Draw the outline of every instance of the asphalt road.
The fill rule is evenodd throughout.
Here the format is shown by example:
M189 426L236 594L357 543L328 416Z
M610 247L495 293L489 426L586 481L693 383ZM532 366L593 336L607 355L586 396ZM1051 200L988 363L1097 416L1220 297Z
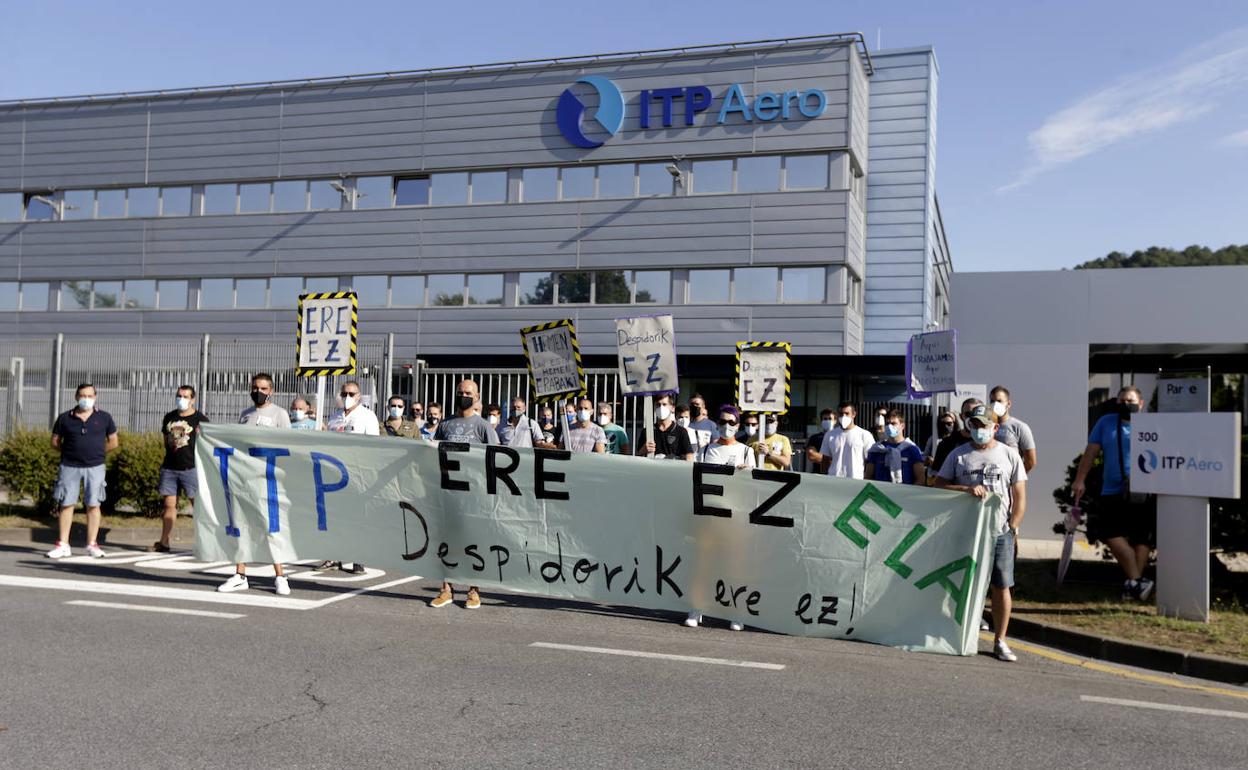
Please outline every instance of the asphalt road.
M0 546L0 767L456 767L848 767L1236 768L1248 762L1248 690L1113 666L1111 671L1087 670L1043 649L1018 644L1019 663L1000 663L986 653L967 658L910 653L862 643L793 638L716 626L687 630L675 615L488 593L480 611L428 608L435 584L399 575L298 574L290 598L275 597L269 579L257 578L248 592L221 597L212 590L231 567L208 568L188 556L127 562L141 554L115 549L106 561L51 562L30 546ZM687 657L638 657L635 652Z

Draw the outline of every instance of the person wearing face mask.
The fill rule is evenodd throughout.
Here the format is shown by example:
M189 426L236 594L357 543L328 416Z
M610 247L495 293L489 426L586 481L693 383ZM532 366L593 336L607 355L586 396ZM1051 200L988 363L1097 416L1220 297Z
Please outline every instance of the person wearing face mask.
M541 417L539 426L543 432L543 440L551 448L556 448L555 439L555 433L558 427L555 423L555 413L552 407L546 406L541 409Z
M418 431L423 428L425 424L424 411L423 405L417 401L413 401L409 408L409 420L415 424Z
M885 428L886 437L884 441L875 443L868 452L864 469L864 478L879 482L918 485L926 485L926 476L922 454L918 447L905 436L905 424L904 415L898 410L893 410L888 413Z
M612 404L600 402L597 407L597 423L603 430L606 437L608 454L629 454L630 444L627 432L620 426L613 422L614 409Z
M300 430L319 430L320 426L316 422L315 413L311 404L305 397L297 396L291 401L290 412L291 429Z
M327 424L328 431L369 435L380 435L380 425L376 415L369 409L362 405L362 395L359 383L350 379L341 386L339 396L340 409L331 416ZM400 416L402 407L400 404Z
M940 442L960 429L957 416L949 412L942 412L937 421L937 431L928 439L924 451L924 460L932 471L931 475L934 479L935 471L940 469L934 465L935 454Z
M1027 474L1018 452L995 439L996 425L984 405L974 407L967 421L971 441L951 451L940 470L935 484L939 488L965 492L983 500L993 493L1000 496L1006 504L998 509L993 526L995 541L990 586L994 639L994 655L1000 660L1014 663L1017 659L1006 640L1012 605L1011 589L1014 583L1014 543L1026 509L1026 486Z
M605 453L607 440L605 433L602 427L593 422L594 412L593 403L588 397L583 397L578 400L574 416L574 421L569 424L569 431L568 438L570 451L574 453Z
M834 477L864 479L866 453L876 441L871 433L855 424L856 408L851 402L841 402L836 411L837 423L825 435L819 454L822 461L827 464L827 475Z
M421 427L421 438L427 440L433 441L437 429L441 422L442 416L442 406L440 402L434 401L430 401L426 408L427 417L424 423Z
M694 449L687 430L676 422L676 406L672 395L665 394L656 398L655 413L656 423L653 440L639 445L638 453L642 455L652 455L656 459L693 461L694 457Z
M962 404L960 412L961 416L961 428L951 433L939 442L934 455L932 467L935 471L939 471L948 455L956 448L965 444L970 441L970 429L966 422L978 406L982 408L983 402L976 398L967 398Z
M806 445L806 455L808 463L808 472L820 474L827 474L827 468L826 463L820 451L825 436L835 425L835 413L831 408L820 411L820 430L808 437Z
M761 414L760 420L764 435L758 438L751 444L751 448L757 453L759 466L771 470L787 470L791 467L792 457L792 448L789 438L778 432L779 420L779 415L773 414Z
M1098 455L1104 453L1102 489L1096 508L1100 537L1107 545L1124 574L1123 598L1144 601L1151 597L1155 583L1143 575L1155 543L1156 511L1154 498L1130 492L1131 465L1130 460L1131 418L1141 410L1142 400L1140 389L1128 385L1119 392L1115 411L1103 416L1094 424L1071 487L1077 504L1087 491L1087 477Z
M885 428L887 420L888 408L882 407L877 410L875 418L874 433L877 441L882 441L886 439Z
M473 444L498 444L499 440L494 428L476 412L479 402L479 387L474 380L462 380L457 387L455 405L458 416L441 421L435 434L435 440L440 441ZM448 581L444 580L439 594L429 603L432 608L441 608L453 604L453 585ZM464 607L468 609L476 609L481 607L480 595L476 586L469 586Z
M405 417L407 406L406 400L399 396L393 396L388 400L386 418L382 426L387 436L414 439L419 439L419 427L413 422Z
M713 422L707 421L699 421L701 429L694 424L696 410L685 404L677 404L676 409L676 423L687 431L691 445L694 449L694 461L702 461L706 449L712 441L715 427Z
M274 391L274 381L272 375L265 373L256 373L251 380L250 395L253 405L240 413L239 424L262 427L291 428L288 412L271 402ZM247 590L249 586L245 562L236 565L236 574L217 587L217 592L233 592ZM279 595L289 595L291 591L281 563L273 563L275 573L274 584L275 592Z
M160 469L158 491L163 503L161 538L148 548L149 552L170 553L170 539L177 515L177 498L180 490L192 503L197 495L197 480L195 468L194 449L199 433L199 425L210 420L195 406L196 392L192 385L181 385L175 393L175 409L165 415L162 421L162 433L165 444L165 456Z
M508 419L497 428L497 433L501 444L514 448L553 448L552 444L547 444L543 431L536 421L526 415L526 403L524 399L518 397L511 400Z
M717 426L715 420L711 419L705 398L701 394L695 393L690 399L689 405L690 411L690 422L689 427L706 434L708 439L703 446L708 445L715 435Z
M100 506L105 497L105 455L119 446L118 432L112 416L96 407L96 389L91 383L82 383L75 391L76 404L74 408L58 416L52 430L51 444L60 454L60 465L53 494L59 507L59 539L46 554L47 558L57 559L73 556L68 541L81 484L87 517L87 555L94 558L104 557L105 553L98 545L97 539L101 518Z
M989 398L991 409L997 421L997 440L1017 450L1022 457L1026 471L1031 474L1036 464L1037 456L1036 445L1032 431L1028 424L1012 416L1012 403L1009 390L999 384L991 390Z

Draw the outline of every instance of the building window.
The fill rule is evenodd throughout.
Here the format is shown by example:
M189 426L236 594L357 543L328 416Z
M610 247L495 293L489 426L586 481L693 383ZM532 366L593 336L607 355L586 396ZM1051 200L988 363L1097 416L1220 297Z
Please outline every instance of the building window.
M468 174L464 172L435 174L430 177L431 201L433 205L453 205L466 204L468 200Z
M773 304L778 301L779 293L779 270L775 267L751 267L735 269L733 279L733 304Z
M352 289L357 292L357 299L360 307L385 307L388 303L389 284L387 275L369 275L367 276L353 276L351 285Z
M244 279L240 278L235 281L235 307L253 309L264 308L268 305L267 298L267 279L261 278L252 278Z
M667 163L639 163L638 168L638 195L643 196L651 196L672 195L674 190L674 177L667 169Z
M729 159L699 160L692 164L690 191L696 194L706 194L731 193L733 188L733 161ZM669 182L671 181L669 172Z
M743 193L775 192L780 190L780 182L781 160L779 156L752 156L739 158L737 162L737 177L736 192Z
M156 305L156 282L152 280L126 280L124 288L124 307L128 309L154 309Z
M782 302L789 303L806 303L811 302L820 303L824 301L826 293L826 269L822 267L784 267L781 274L782 290Z
M20 305L20 297L19 284L16 282L0 282L0 311L15 311L19 309Z
M553 294L554 282L551 272L528 272L518 274L517 305L549 305L553 303Z
M161 199L161 216L189 216L191 212L192 191L190 187L166 187L161 189L160 195Z
M157 287L158 291L157 298L157 308L163 310L186 310L188 305L188 282L184 280L159 280Z
M393 206L393 178L388 176L357 177L355 186L356 194L355 209L372 209L389 208Z
M595 304L630 304L632 294L631 277L631 271L624 271L603 271L595 273Z
M103 189L96 192L96 218L120 218L125 216L126 195L125 190L117 189Z
M556 200L558 168L527 168L522 171L521 197L523 201L530 202L551 201Z
M64 192L62 198L64 205L62 211L62 219L66 220L75 219L92 219L95 215L95 192L91 190L70 190Z
M119 309L123 307L122 295L123 285L121 281L96 281L93 285L92 297L93 309Z
M159 215L159 189L152 187L129 188L127 195L127 208L126 217L141 218L155 217Z
M27 194L25 197L25 221L50 221L55 219L55 211L51 203L51 195Z
M21 309L25 311L47 311L49 307L49 284L45 282L24 283L21 286Z
M18 192L12 193L0 193L0 221L18 221L22 220L23 198L22 193Z
M62 281L61 285L59 309L63 311L86 310L90 308L91 300L91 281Z
M335 182L328 180L314 180L309 183L309 208L314 211L327 210L341 210L343 197L341 192L334 187Z
M560 172L561 180L561 198L566 200L589 199L595 197L595 168L591 166L563 167Z
M400 275L391 277L390 305L401 307L417 307L424 304L425 284L425 277L420 275Z
M688 303L727 303L729 299L730 277L730 270L724 269L689 270L688 289Z
M468 305L503 305L503 298L504 281L502 274L479 274L468 276Z
M429 299L427 303L431 306L464 306L465 282L465 274L434 274L427 277Z
M471 177L471 202L475 204L488 203L502 203L507 201L507 173L503 171L494 171L490 172L472 172Z
M335 276L314 276L305 279L304 290L305 293L319 293L334 292L339 290L339 279Z
M273 212L298 212L306 210L308 206L308 182L303 180L296 181L288 180L273 182Z
M598 198L621 198L632 197L636 195L636 176L634 164L611 164L598 166Z
M410 177L395 179L395 206L424 206L430 204L430 179L426 177Z
M207 278L201 280L199 309L228 309L233 307L233 279Z
M212 184L204 186L203 205L203 215L215 215L234 214L238 212L237 185L231 184Z
M592 286L592 272L562 272L558 274L557 293L557 304L586 304L591 302Z
M785 190L822 189L828 188L829 158L827 154L787 155L784 160L785 172Z
M272 189L270 183L258 183L254 184L239 184L239 213L268 213L271 209L271 197Z
M284 276L269 278L269 289L268 308L296 308L298 304L298 298L303 289L303 279L299 277Z
M666 270L656 271L635 271L635 288L634 303L646 303L669 304L671 299L671 272Z

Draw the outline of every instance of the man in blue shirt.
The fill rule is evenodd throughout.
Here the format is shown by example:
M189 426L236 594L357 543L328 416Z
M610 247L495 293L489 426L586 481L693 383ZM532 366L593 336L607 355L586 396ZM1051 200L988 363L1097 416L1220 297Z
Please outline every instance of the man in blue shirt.
M95 408L96 390L91 383L83 383L77 387L75 408L60 415L54 424L51 438L52 446L61 453L61 462L54 493L59 509L59 539L46 556L55 559L72 556L68 541L81 484L87 516L88 555L96 558L105 556L97 541L101 518L100 506L105 496L105 455L118 447L118 432L112 417L106 412Z
M1140 410L1142 401L1140 389L1128 385L1118 393L1117 410L1100 418L1092 428L1087 446L1080 462L1071 488L1077 504L1086 491L1086 479L1098 454L1104 453L1102 493L1097 507L1102 537L1122 569L1126 578L1123 592L1124 598L1147 600L1153 591L1154 582L1142 576L1155 542L1156 512L1153 500L1130 493L1130 456L1131 416Z
M927 483L922 451L905 436L905 425L904 416L898 409L887 412L885 430L885 439L876 443L868 450L864 470L864 478L878 482L895 483L923 486Z

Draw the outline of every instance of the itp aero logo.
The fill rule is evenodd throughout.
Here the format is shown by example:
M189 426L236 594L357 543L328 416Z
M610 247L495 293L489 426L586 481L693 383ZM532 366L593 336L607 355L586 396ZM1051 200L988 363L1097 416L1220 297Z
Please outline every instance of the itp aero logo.
M613 136L620 130L624 119L624 98L618 87L608 78L590 75L576 81L590 86L596 91L598 104L592 119L607 134ZM585 114L589 109L570 87L562 92L556 108L556 121L561 134L572 144L582 148L591 149L601 146L605 140L599 141L585 134Z
M1158 466L1158 457L1152 450L1143 450L1137 460L1137 464L1141 472L1147 474L1151 474Z

